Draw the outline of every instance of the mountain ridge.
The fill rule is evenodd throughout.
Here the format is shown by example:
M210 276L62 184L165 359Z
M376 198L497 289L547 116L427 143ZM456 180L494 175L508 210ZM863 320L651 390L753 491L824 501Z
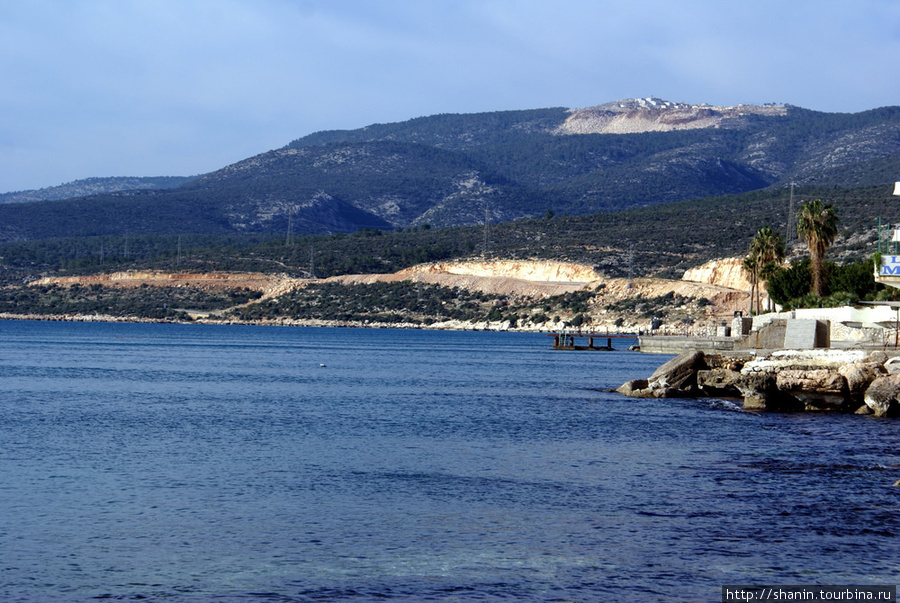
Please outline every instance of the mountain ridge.
M495 223L554 214L583 215L777 187L787 183L862 186L892 182L900 162L900 107L888 107L852 114L823 113L786 105L715 107L645 98L614 102L578 110L557 108L427 116L390 124L374 124L359 129L314 133L165 190L122 191L64 200L0 205L0 240L24 240L51 237L138 234L269 233L326 234L367 228L388 229L429 226L443 227Z
M0 193L0 203L23 203L41 201L61 200L114 192L141 190L162 190L175 188L193 180L196 176L157 176L153 177L93 177L76 180L54 186L4 193Z

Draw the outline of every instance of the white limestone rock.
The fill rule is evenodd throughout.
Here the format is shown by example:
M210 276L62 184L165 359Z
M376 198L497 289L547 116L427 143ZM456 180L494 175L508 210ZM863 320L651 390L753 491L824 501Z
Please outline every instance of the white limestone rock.
M865 404L872 410L876 417L887 417L900 416L900 374L891 374L875 379L865 392L864 399Z

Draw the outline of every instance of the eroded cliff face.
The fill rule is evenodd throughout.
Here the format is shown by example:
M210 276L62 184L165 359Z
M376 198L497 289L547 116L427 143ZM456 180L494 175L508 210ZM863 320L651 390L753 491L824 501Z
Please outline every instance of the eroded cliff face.
M695 268L687 270L682 277L682 281L687 281L715 285L741 291L751 291L751 285L747 274L741 266L742 258L727 258L712 261ZM764 283L761 288L765 290Z
M418 265L398 272L397 275L430 274L446 274L485 277L503 277L537 282L558 283L587 283L603 279L602 275L592 268L587 266L554 261L487 260L483 261L444 262Z

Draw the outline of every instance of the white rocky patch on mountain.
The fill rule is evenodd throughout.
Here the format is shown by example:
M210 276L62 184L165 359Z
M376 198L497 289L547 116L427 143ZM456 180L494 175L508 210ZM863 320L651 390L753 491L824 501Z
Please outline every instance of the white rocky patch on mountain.
M743 105L729 106L697 105L672 102L652 97L612 102L587 108L573 110L565 122L553 132L560 135L575 134L624 134L724 127L731 120L752 114L769 116L786 114L786 107L781 105Z

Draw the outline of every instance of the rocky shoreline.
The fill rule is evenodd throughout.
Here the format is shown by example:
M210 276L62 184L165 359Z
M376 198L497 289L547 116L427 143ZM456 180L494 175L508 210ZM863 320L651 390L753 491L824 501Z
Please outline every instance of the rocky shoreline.
M572 331L563 324L550 322L538 327L513 326L509 321L473 321L449 320L431 323L360 321L313 319L296 319L283 317L261 320L244 320L229 318L223 319L207 317L198 317L191 320L180 320L172 318L148 318L99 314L24 314L0 313L0 320L27 320L49 322L89 322L142 323L151 324L158 323L196 325L241 325L264 326L358 328L473 331L498 331L544 333L553 333L559 331Z
M881 351L817 349L813 350L780 350L765 354L706 354L700 351L685 352L662 365L647 379L634 379L614 390L624 395L639 398L707 397L743 400L744 410L790 412L835 412L873 415L879 417L900 417L900 358Z

